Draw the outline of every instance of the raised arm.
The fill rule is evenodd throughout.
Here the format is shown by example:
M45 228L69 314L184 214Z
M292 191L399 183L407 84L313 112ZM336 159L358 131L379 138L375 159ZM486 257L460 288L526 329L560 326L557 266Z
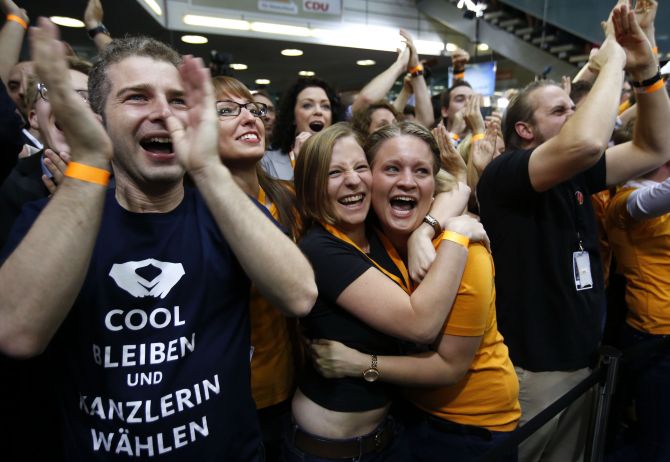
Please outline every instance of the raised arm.
M93 30L103 25L103 17L104 11L100 0L89 0L84 13L84 21L87 31ZM98 50L104 49L112 40L111 36L103 32L99 32L94 35L93 40Z
M106 186L67 176L56 193L34 223L25 237L0 268L0 351L11 356L25 357L37 354L44 349L68 313L81 287L87 270L100 223ZM49 88L49 99L54 113L67 138L73 162L101 169L109 169L109 159L112 153L111 143L102 126L82 99L72 90L61 44L56 26L41 17L37 26L30 31L31 47L38 75ZM42 282L25 291L26 280Z
M220 161L218 153L218 123L214 109L214 92L209 73L200 59L186 57L180 69L188 105L188 123L185 128L175 116L169 117L167 121L178 158L198 187L219 227L248 276L268 300L287 315L300 316L307 314L315 303L317 292L313 272L309 263L297 246L254 205L246 194L237 186L230 172Z
M545 191L587 169L596 164L606 149L613 130L618 108L620 91L623 83L623 69L626 62L626 54L614 36L614 27L610 17L606 30L607 36L594 58L600 63L600 72L591 90L578 110L573 114L572 102L567 95L553 95L554 106L543 105L540 116L556 124L560 118L567 118L558 134L551 137L535 148L529 159L529 173L532 186L538 192ZM532 131L526 124L517 122L517 132ZM612 14L624 6L617 5Z
M409 98L413 92L413 88L411 82L411 75L406 75L403 79L403 85L401 90L396 99L394 100L393 105L398 113L402 114Z
M637 101L637 116L635 122L633 140L607 150L607 184L615 185L648 172L658 167L670 159L670 131L667 126L670 119L670 101L658 69L658 63L648 40L639 25L635 14L624 4L616 12L614 19L617 39L624 49L627 57L627 70L631 75L633 82L642 82L635 88Z
M599 49L596 48L591 49L588 62L580 69L573 79L572 83L579 81L585 81L591 83L593 83L597 77L600 70L598 61L594 59Z
M373 78L361 91L356 98L352 106L352 111L355 112L365 109L372 104L385 98L387 94L397 79L407 70L408 62L410 58L410 52L409 48L404 48L403 50L399 50L397 58L389 67L380 74Z
M386 276L375 268L370 268L342 291L336 301L342 307L369 325L380 331L393 336L420 343L428 344L433 342L449 312L456 296L467 257L467 249L462 245L452 241L443 241L437 252L437 257L419 287L409 296ZM480 241L485 234L479 222L468 216L459 216L448 221L446 229Z
M647 187L637 189L631 192L627 199L626 209L629 216L635 220L644 220L660 216L670 212L670 176L663 181Z
M434 124L435 120L430 95L423 72L423 67L420 62L417 51L410 34L405 29L400 29L400 33L403 37L410 51L410 55L408 67L411 77L410 83L411 83L416 102L415 106L416 118L419 123L430 129Z
M25 9L20 8L11 0L0 0L0 8L6 19L5 23L0 31L0 79L7 85L10 72L13 66L18 62L24 36L30 20Z
M652 48L657 55L657 48L655 36L655 19L657 14L658 4L656 0L637 0L634 10L638 24L649 41Z

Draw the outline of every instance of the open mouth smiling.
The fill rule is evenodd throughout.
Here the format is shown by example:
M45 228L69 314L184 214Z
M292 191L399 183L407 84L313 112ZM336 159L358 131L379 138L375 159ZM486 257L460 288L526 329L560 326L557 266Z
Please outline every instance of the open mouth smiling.
M173 147L172 142L170 137L164 137L153 136L144 138L140 141L140 146L145 150L151 153L160 154L169 154L173 153Z
M361 193L355 194L346 196L339 199L338 198L338 202L343 205L349 207L355 207L359 205L364 201L365 195Z
M314 121L309 123L309 128L314 132L320 132L325 126L324 122L320 121Z
M256 133L252 132L248 132L238 137L237 140L241 141L246 142L256 143L260 141L259 135Z
M415 198L408 196L395 196L390 199L391 208L395 211L403 213L408 213L412 211L417 206L417 202Z

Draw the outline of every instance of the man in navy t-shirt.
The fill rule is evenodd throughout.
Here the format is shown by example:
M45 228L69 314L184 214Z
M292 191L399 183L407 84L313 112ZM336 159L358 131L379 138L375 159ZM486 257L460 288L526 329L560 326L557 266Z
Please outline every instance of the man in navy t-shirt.
M180 56L164 44L145 37L116 40L103 51L94 66L89 83L91 107L103 120L103 126L71 89L55 27L43 18L31 36L37 71L49 89L50 102L71 147L71 161L64 180L50 202L27 207L17 222L5 254L14 249L0 268L0 350L16 357L31 357L47 348L54 359L54 386L60 401L66 460L112 460L139 459L221 461L260 461L260 438L249 382L250 341L247 303L250 279L273 304L289 315L306 315L317 297L313 272L299 250L235 184L228 170L219 160L217 145L218 126L210 77L200 60ZM116 180L116 189L106 189L110 158ZM198 189L185 188L182 180L186 170Z

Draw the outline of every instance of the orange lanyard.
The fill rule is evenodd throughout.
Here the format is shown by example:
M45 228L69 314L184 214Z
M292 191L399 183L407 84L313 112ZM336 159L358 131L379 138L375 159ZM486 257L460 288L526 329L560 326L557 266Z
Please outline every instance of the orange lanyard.
M386 252L402 275L405 285L401 285L409 295L413 292L414 288L407 269L403 261L390 241L381 231L375 230L386 251Z
M262 205L268 209L272 216L276 219L278 219L278 210L275 204L271 203L268 207L266 204L266 194L264 190L259 186L259 191L257 197L258 202Z
M408 272L402 260L387 238L377 231L377 233L387 253L394 263L400 272L403 278L402 279L387 270L380 265L367 254L355 243L346 235L333 226L325 223L321 223L324 228L331 234L337 238L351 245L368 258L378 269L395 282L407 293L411 294L413 289L409 277Z

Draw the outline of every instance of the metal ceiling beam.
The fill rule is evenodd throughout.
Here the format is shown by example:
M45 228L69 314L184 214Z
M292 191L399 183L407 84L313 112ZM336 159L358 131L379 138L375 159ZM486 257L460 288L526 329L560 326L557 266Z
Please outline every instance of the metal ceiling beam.
M491 49L524 67L536 74L542 74L547 67L551 65L551 70L548 76L558 82L563 75L574 76L578 70L576 67L537 47L532 45L513 34L497 28L483 20L479 19L479 37L476 36L476 20L467 19L463 17L463 11L451 3L445 0L417 0L417 8L423 13L451 29L466 36L473 42L478 41L488 44Z

